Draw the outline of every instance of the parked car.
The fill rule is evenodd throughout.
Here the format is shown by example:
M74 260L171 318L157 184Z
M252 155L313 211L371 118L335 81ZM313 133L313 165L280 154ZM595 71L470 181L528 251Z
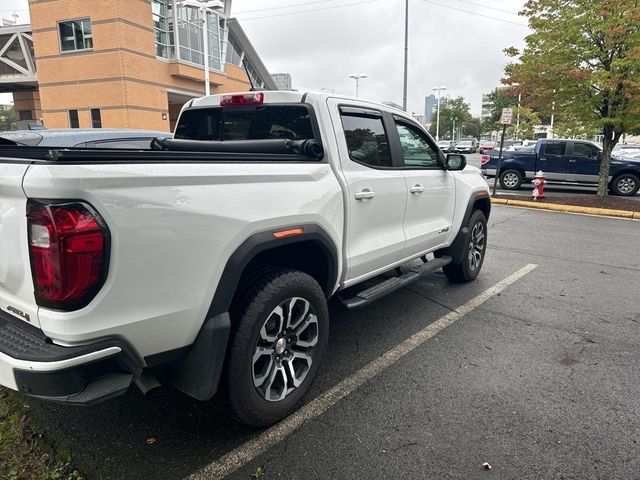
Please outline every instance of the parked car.
M212 398L223 380L230 407L240 420L255 426L275 423L298 407L316 375L328 344L329 322L328 298L335 296L348 309L359 308L439 269L453 282L470 282L478 275L484 259L490 204L489 187L476 167L467 166L464 155L443 155L427 132L411 116L385 105L322 93L269 91L208 96L191 102L180 114L174 138L155 141L151 152L119 151L71 150L34 147L8 148L0 160L0 384L39 398L83 406L123 394L134 381L144 392L160 381L202 401ZM411 269L396 268L411 261ZM411 148L400 148L410 138Z
M476 148L472 140L462 140L455 144L455 146L454 151L458 153L474 153Z
M493 141L482 141L484 142L480 142L479 151L480 155L488 151L495 149L497 145L497 142Z
M602 158L602 150L599 145L588 141L553 139L540 139L531 151L527 146L524 150L504 153L499 172L496 172L497 168L498 152L494 151L481 157L481 169L486 176L493 177L497 174L503 189L517 190L523 182L532 180L537 171L542 170L548 183L561 183L593 185L598 183L600 166ZM632 158L616 156L611 161L609 189L613 194L627 196L635 195L640 187L640 162Z
M447 140L440 140L438 143L438 147L444 152L446 153L453 152L455 148L455 144L453 141Z
M154 138L171 136L169 132L129 129L104 129L51 129L23 130L0 132L0 145L9 146L13 145L49 147L63 147L113 149L150 149L150 143Z
M626 143L624 144L618 144L614 147L613 152L615 154L621 154L626 151L631 150L640 150L640 144L634 143Z

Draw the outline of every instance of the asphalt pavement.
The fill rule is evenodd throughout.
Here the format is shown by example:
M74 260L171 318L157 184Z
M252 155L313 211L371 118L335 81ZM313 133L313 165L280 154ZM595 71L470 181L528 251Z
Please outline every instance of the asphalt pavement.
M597 192L597 186L580 186L570 185L548 184L545 187L545 195L548 197L593 194L594 196ZM502 196L515 195L528 195L532 193L533 187L532 183L523 183L520 189L515 191L502 189L498 181L496 192ZM468 164L481 168L481 155L477 153L475 154L465 154ZM632 200L640 202L640 191L632 197L624 197ZM491 178L487 180L493 190L494 179Z
M640 386L637 373L640 367L640 311L636 303L640 293L640 222L495 206L489 224L489 248L480 278L467 285L452 285L438 272L361 310L347 313L331 302L331 336L325 362L307 399L310 403L408 339L454 313L456 320L386 367L326 409L272 443L262 454L241 464L228 478L337 479L387 478L522 479L640 479ZM216 478L198 473L230 451L246 451L247 442L265 439L265 431L251 429L233 421L221 400L199 403L171 389L160 389L145 397L133 387L125 396L99 406L81 409L26 399L56 442L70 449L88 479L140 479ZM490 289L531 263L538 266L500 291ZM463 307L484 294L486 301L470 310Z

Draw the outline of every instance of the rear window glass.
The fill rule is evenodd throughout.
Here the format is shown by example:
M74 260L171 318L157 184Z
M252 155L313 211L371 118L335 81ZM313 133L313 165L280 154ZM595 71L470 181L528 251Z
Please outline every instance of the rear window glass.
M181 116L175 132L175 139L227 141L231 140L249 140L282 139L301 140L315 138L311 120L310 111L304 106L268 106L233 108L201 108L184 111Z

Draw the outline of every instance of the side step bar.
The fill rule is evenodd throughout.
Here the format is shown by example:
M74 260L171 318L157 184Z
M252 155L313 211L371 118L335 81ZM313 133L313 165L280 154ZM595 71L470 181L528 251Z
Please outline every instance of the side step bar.
M448 256L444 256L429 261L408 271L407 273L387 279L376 285L361 291L351 298L346 299L339 297L342 304L345 308L351 310L361 308L388 294L389 294L451 263L452 258Z

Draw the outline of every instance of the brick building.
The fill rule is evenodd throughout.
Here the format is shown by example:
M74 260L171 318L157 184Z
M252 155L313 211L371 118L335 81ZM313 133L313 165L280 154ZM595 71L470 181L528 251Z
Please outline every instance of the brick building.
M204 95L203 17L198 9L182 6L175 0L29 0L31 26L12 38L0 29L0 42L13 42L5 51L13 51L13 58L0 56L0 91L13 91L18 120L42 119L47 128L81 127L140 128L158 130L171 130L181 108L189 99ZM252 87L275 89L274 82L237 21L228 17L231 9L231 0L226 0L223 8L208 13L208 28L211 93L248 90Z

